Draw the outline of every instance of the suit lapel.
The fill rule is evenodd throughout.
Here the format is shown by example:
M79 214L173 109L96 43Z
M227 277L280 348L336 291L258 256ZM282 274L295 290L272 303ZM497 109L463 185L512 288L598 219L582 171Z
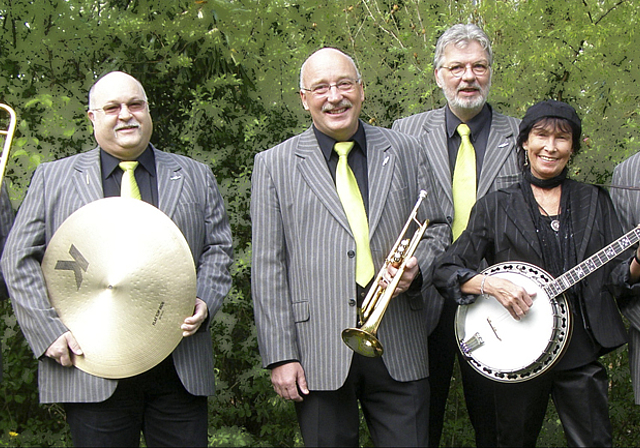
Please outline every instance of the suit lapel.
M167 154L152 147L153 149L156 162L158 194L158 208L171 218L173 216L183 188L184 178L182 168L175 160Z
M540 246L536 229L532 221L529 208L521 190L516 194L511 194L508 201L505 202L504 209L505 218L510 220L514 225L515 231L520 233L524 239L542 261L542 251Z
M445 109L441 108L430 114L426 121L422 124L423 130L422 136L424 146L427 151L430 162L433 167L433 173L442 190L449 201L449 213L453 213L453 201L451 171L449 160L445 120ZM444 207L446 213L448 207Z
M335 184L328 168L326 160L319 147L312 128L310 128L300 135L298 145L295 150L296 160L296 166L309 188L311 193L316 195L319 200L333 217L346 229L351 233L351 230L336 190Z
M80 207L89 203L103 198L104 196L102 185L101 172L101 167L99 153L99 148L97 148L82 154L80 154L74 166L74 171L72 175L72 181L76 192L81 202Z
M477 197L482 197L487 193L498 173L500 169L504 164L515 144L516 137L513 133L506 117L494 111L492 114L492 121L479 182L478 186Z
M591 255L586 253L587 248L593 228L597 206L597 202L598 192L597 188L584 188L578 183L572 183L571 195L574 197L570 204L577 206L571 209L571 221L574 241L576 242L577 260L584 260L586 255Z
M365 125L365 129L367 144L367 159L369 186L369 230L370 236L373 235L385 209L385 205L390 188L396 160L394 153L390 151L391 145L390 143L379 130L372 126Z

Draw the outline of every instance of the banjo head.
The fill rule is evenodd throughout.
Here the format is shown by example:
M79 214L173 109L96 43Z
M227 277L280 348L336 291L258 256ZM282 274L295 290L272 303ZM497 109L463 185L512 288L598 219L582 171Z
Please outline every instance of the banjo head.
M540 375L553 366L563 355L570 337L572 323L566 298L563 294L551 299L543 287L553 281L553 277L545 271L531 264L522 262L508 262L494 265L485 270L483 274L505 278L522 287L530 294L535 293L534 302L528 313L519 321L514 320L507 310L491 295L480 295L473 304L459 306L455 317L455 330L459 348L472 367L484 376L499 382L518 382L525 381Z

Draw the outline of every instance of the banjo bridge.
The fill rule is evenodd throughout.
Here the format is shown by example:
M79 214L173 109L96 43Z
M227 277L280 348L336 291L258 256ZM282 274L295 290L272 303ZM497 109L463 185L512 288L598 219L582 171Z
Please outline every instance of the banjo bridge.
M482 338L477 331L473 336L465 341L460 341L460 347L463 353L467 356L473 351L482 346L484 342Z

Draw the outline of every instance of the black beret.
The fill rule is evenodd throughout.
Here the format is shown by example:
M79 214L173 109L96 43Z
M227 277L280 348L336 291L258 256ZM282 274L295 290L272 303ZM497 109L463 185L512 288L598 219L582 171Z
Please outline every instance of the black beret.
M571 123L572 127L577 128L580 133L581 131L581 121L573 107L563 102L552 100L544 100L528 108L526 113L519 126L520 133L528 129L531 129L535 123L541 119L549 117L560 118L565 119Z

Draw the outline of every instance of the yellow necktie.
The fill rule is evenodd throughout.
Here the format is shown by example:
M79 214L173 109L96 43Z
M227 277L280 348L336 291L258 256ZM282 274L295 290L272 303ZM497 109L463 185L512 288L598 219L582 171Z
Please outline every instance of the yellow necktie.
M354 175L348 164L347 157L355 142L339 142L335 144L334 149L339 157L336 172L336 188L345 212L356 243L356 283L365 288L374 275L374 267L369 244L369 230L367 218L361 193Z
M457 239L467 226L471 210L476 201L476 161L475 150L469 138L470 130L468 126L464 123L457 126L457 131L461 138L461 141L457 156L453 177L453 190L454 218L452 226L453 236L454 241Z
M123 170L123 174L121 184L121 197L131 198L141 200L141 195L137 183L135 179L134 172L139 162L135 161L124 161L119 163L119 167Z

